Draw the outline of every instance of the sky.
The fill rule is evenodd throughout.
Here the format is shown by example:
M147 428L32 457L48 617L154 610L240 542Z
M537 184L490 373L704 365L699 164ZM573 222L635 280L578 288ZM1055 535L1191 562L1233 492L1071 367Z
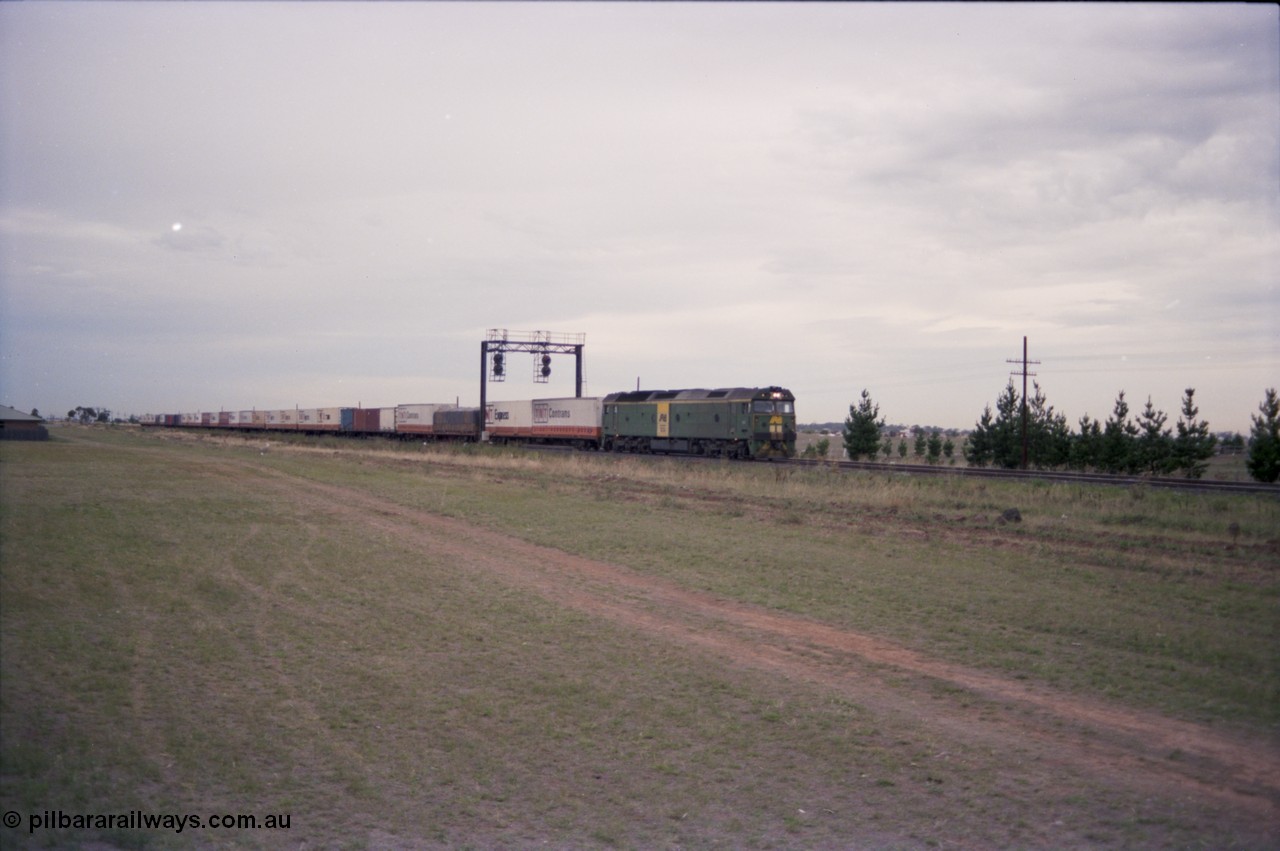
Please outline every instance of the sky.
M970 428L1020 367L1023 337L1045 397L1074 426L1082 414L1105 420L1121 390L1135 415L1149 398L1175 422L1187 387L1213 429L1247 431L1267 388L1280 386L1280 17L1275 4L178 3L0 2L0 403L56 416L78 405L110 407L116 414L479 401L481 343L489 329L585 335L585 395L633 389L784 385L795 393L800 422L841 421L865 388L888 422ZM511 354L507 381L487 386L489 400L574 395L573 358L555 358L549 383L535 384L529 355Z

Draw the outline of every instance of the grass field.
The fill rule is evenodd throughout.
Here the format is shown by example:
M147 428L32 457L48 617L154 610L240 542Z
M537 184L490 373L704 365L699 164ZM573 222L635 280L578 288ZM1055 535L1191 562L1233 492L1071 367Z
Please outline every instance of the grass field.
M67 427L46 444L0 444L0 844L5 847L696 848L1277 847L1280 831L1280 500L1032 483L971 482L748 465L663 463L605 456L435 450L370 442L288 442ZM199 815L201 828L58 824L64 817L131 813ZM210 827L209 815L288 816L287 830ZM1008 507L1020 509L1022 523L999 521Z

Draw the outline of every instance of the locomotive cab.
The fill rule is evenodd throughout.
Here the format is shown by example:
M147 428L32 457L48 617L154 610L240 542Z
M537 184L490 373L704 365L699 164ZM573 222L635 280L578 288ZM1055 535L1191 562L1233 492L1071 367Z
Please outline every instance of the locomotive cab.
M750 429L752 445L752 456L759 458L786 458L794 455L797 432L795 415L794 396L790 391L780 387L770 387L759 390L750 402Z

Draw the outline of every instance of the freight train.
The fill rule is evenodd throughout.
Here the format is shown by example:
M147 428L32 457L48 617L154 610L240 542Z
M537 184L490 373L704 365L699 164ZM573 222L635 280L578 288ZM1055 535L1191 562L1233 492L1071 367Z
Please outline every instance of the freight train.
M606 396L545 399L489 403L483 410L448 404L409 404L383 408L346 407L208 412L144 415L143 426L359 436L377 435L405 439L471 441L524 445L557 445L581 449L636 453L680 454L745 459L789 458L795 454L796 430L794 396L787 388L769 387L617 392Z

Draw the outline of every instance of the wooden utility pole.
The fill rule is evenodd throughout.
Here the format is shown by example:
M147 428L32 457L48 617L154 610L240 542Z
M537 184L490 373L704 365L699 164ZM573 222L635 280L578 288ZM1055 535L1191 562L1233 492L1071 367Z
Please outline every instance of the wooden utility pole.
M1021 423L1021 437L1022 447L1021 468L1025 470L1028 466L1028 416L1027 381L1028 375L1035 377L1036 373L1029 373L1027 369L1029 364L1039 365L1040 361L1028 361L1027 337L1023 336L1023 349L1021 361L1014 359L1006 359L1007 363L1016 364L1021 363L1022 388ZM1012 372L1011 376L1016 376L1019 372Z

